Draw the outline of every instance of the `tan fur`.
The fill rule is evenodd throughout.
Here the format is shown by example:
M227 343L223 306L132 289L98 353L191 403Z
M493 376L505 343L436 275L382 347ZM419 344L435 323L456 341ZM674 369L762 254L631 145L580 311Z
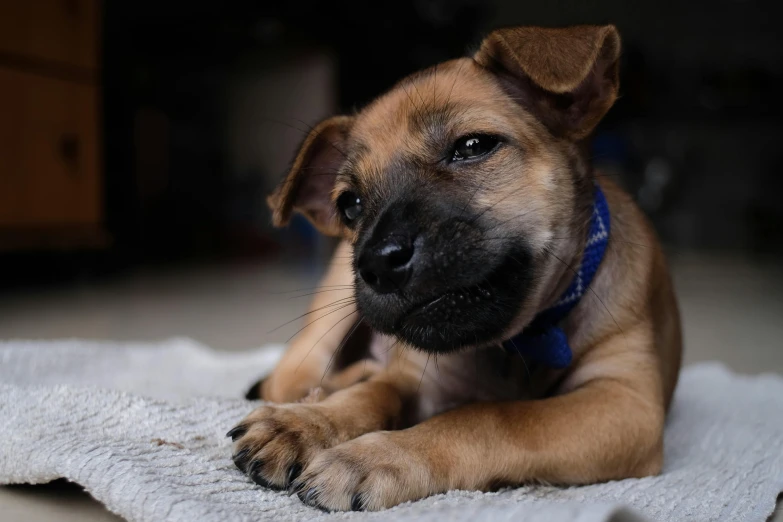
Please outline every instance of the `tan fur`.
M289 485L293 463L304 468L293 485L308 500L328 509L350 510L356 494L364 509L379 509L454 488L486 490L502 485L539 481L557 484L582 484L655 474L662 470L664 421L677 380L681 348L679 316L665 260L651 226L630 198L610 180L597 176L612 211L612 230L608 250L590 290L562 324L574 352L574 362L567 370L541 370L527 376L525 362L509 364L495 346L441 356L436 367L426 355L391 339L372 362L360 361L338 371L327 372L337 348L359 320L350 298L333 321L318 322L298 336L262 388L262 398L283 404L309 397L306 403L262 406L243 421L236 435L238 462L254 479L279 487ZM427 115L447 105L458 108L449 115L450 133L501 132L516 141L473 168L447 174L476 194L474 202L513 229L526 230L540 271L517 318L499 342L521 330L537 312L551 305L568 285L582 254L590 208L572 210L583 195L569 174L584 163L579 144L615 100L619 38L613 26L558 29L521 28L500 30L489 36L474 59L454 60L405 80L354 117L327 121L307 139L290 175L272 199L276 222L283 223L297 203L293 188L314 143L325 130L345 149L330 198L352 182L383 194L389 190L384 172L401 157L437 160L425 145L428 134ZM555 95L584 88L587 81L597 85L588 104L550 127L536 112L542 105L521 105L486 68L490 55L512 75ZM310 212L310 216L322 230L344 237L322 286L351 285L354 278L346 258L352 254L354 233ZM353 293L349 290L316 295L311 311ZM421 183L444 173L422 170ZM509 375L499 379L498 367ZM530 212L520 213L521 201Z

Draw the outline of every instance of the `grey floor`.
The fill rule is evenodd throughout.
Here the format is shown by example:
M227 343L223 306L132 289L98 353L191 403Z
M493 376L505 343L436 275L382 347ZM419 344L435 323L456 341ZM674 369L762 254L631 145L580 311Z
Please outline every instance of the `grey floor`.
M273 333L269 331L302 313L307 306L308 296L294 297L307 292L281 293L316 286L318 270L242 265L139 274L114 282L62 290L0 296L0 339L21 338L49 339L68 338L127 340L156 340L174 336L188 336L220 350L241 350L270 342L283 341L296 330L296 322ZM671 257L685 328L685 364L707 360L720 360L742 373L783 372L783 267L771 262L713 255L680 254ZM59 481L49 486L18 486L0 489L0 521L100 521L117 519L76 487ZM783 514L777 513L775 521L783 522Z

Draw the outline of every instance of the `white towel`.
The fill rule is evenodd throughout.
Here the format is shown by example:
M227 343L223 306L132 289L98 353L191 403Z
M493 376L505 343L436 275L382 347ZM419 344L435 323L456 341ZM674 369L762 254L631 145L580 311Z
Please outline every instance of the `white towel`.
M231 445L224 433L257 405L240 398L248 385L270 369L280 354L279 346L242 353L218 353L185 338L154 344L124 344L77 341L43 342L19 341L0 343L0 484L43 483L63 477L80 484L113 512L133 521L328 520L356 519L434 521L448 520L551 521L663 521L708 520L762 522L772 513L778 493L783 489L783 378L772 375L749 377L735 375L719 364L703 364L684 369L666 428L664 472L661 476L570 488L530 486L489 493L454 491L377 513L326 513L303 506L297 498L256 486L235 468L230 458Z

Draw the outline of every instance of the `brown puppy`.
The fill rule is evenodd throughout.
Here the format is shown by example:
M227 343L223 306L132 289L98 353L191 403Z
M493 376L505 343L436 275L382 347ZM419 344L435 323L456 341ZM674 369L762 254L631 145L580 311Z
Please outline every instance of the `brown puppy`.
M664 257L651 226L626 193L592 171L585 141L617 97L620 39L614 26L583 26L563 29L515 28L493 31L473 57L447 62L409 77L356 115L335 117L320 124L308 135L286 179L270 198L275 224L284 225L294 210L304 213L324 233L344 238L311 309L321 319L304 329L260 389L261 398L279 404L259 407L228 434L235 440L235 463L259 484L293 488L305 502L330 510L379 509L453 489L485 490L503 485L538 481L560 484L581 484L660 473L664 419L679 373L681 341L678 311ZM573 359L562 369L528 359L501 347L560 299L581 266L599 192L604 194L611 214L611 232L596 275L573 309L557 325L566 335Z

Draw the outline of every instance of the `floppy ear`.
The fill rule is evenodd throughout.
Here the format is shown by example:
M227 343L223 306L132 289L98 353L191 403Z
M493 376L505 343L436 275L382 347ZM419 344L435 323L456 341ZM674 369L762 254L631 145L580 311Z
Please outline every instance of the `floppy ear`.
M314 128L304 140L289 172L267 200L272 212L272 220L274 225L279 227L288 224L292 211L298 211L308 218L321 233L333 236L340 236L342 228L331 196L338 170L345 160L345 149L348 133L352 125L353 118L346 116L336 116L323 121Z
M483 41L480 49L474 56L474 60L500 77L505 87L524 105L543 121L555 134L575 140L585 138L614 103L618 90L618 62L620 54L620 37L614 25L600 26L579 26L564 28L519 27L496 30Z

